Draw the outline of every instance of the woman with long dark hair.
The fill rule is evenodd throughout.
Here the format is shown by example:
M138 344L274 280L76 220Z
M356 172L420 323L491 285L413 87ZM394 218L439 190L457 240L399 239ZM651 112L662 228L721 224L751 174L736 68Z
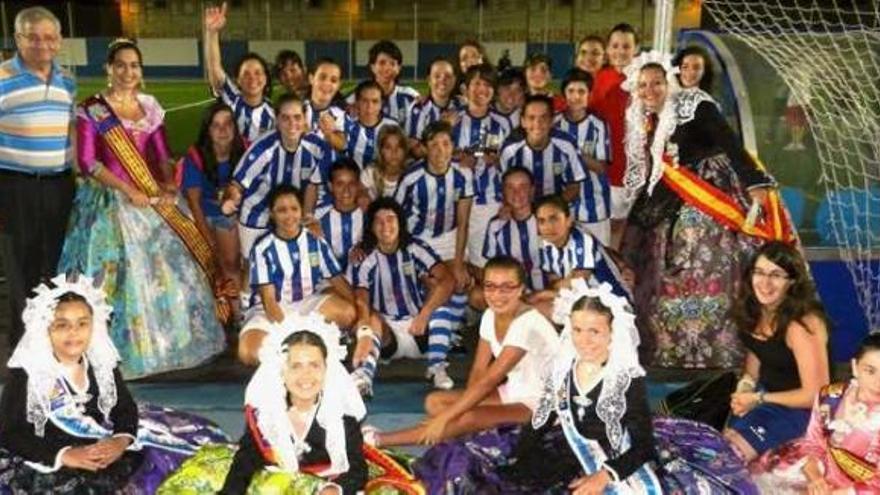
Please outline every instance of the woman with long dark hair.
M678 79L682 89L697 88L711 94L714 79L713 66L710 56L706 50L699 46L695 45L690 45L678 52L672 60L672 66L678 68Z
M821 387L829 383L828 337L826 316L806 267L805 262L795 247L781 242L770 242L758 250L743 277L732 313L747 351L743 375L735 393L731 397L731 407L734 418L725 431L725 436L744 460L749 461L762 453L803 435L807 427L811 407Z
M61 273L74 271L100 279L115 312L109 332L122 358L120 365L126 379L195 366L221 352L224 347L223 331L216 314L212 290L216 269L209 241L196 226L179 200L164 123L165 112L155 97L140 91L143 80L141 51L133 40L119 39L109 45L106 66L110 86L83 101L77 108L77 159L83 179L79 187L59 267Z
M244 153L245 148L244 141L235 124L233 110L222 101L217 100L207 108L204 114L196 143L190 147L187 153L178 165L178 174L182 176L180 182L197 227L212 245L220 271L226 279L238 281L240 269L239 256L239 242L235 219L222 213L220 205L220 195L229 182L234 168Z

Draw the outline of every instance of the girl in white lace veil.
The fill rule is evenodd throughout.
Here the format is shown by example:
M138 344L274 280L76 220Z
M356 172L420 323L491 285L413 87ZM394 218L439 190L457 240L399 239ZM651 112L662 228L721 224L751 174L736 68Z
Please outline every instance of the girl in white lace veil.
M55 356L49 333L60 298L71 292L82 298L89 307L92 317L91 337L83 357L93 371L99 389L98 406L106 421L117 402L117 392L113 371L120 358L108 333L108 324L112 309L105 300L105 295L102 290L94 286L92 279L81 275L71 279L62 274L52 279L50 285L42 284L33 290L37 294L28 300L22 316L25 327L25 333L13 352L8 364L8 368L22 368L28 376L26 420L33 424L36 435L43 437L50 408L50 398L60 378L65 377L65 369Z
M624 185L629 199L634 200L643 187L647 186L649 195L662 176L662 157L667 151L667 144L677 125L676 112L671 102L680 89L677 76L678 68L671 67L671 56L653 50L637 56L624 71L627 77L621 87L632 94L625 115L626 124L625 147L627 159L627 166L624 177ZM667 93L662 108L649 110L638 95L639 77L644 68L657 67L664 71L667 88ZM652 110L657 113L658 119L652 143L647 143L646 116ZM653 164L649 178L648 173L649 159Z
M613 294L611 285L604 283L597 287L589 287L584 279L575 279L570 289L562 289L554 303L553 320L564 326L561 337L560 352L554 360L545 382L545 394L532 420L533 427L537 429L544 424L556 406L557 392L579 358L572 339L572 307L584 298L596 298L611 311L611 336L607 360L602 371L602 387L596 406L597 414L605 425L607 437L613 450L620 451L625 432L620 422L627 411L626 394L632 379L644 376L645 372L639 363L637 349L640 341L635 323L635 318L625 298Z
M360 422L367 412L357 388L341 362L345 358L346 350L339 342L340 332L338 327L312 312L307 315L289 315L281 326L270 331L259 352L260 365L248 384L245 393L245 404L256 410L256 420L261 433L268 442L281 470L293 473L299 471L298 453L309 446L296 445L290 420L288 416L288 389L285 383L284 375L288 365L288 354L292 346L287 344L289 338L303 331L311 332L322 339L327 350L324 383L318 398L318 406L315 419L320 426L326 430L326 447L330 460L330 467L318 474L323 477L347 472L349 468L343 422L343 416L352 416Z

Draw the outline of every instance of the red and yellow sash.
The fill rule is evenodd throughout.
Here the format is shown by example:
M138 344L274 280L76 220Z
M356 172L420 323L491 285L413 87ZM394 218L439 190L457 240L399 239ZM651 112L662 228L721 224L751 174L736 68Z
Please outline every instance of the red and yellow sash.
M151 197L157 197L161 192L159 185L151 173L148 165L110 106L100 94L87 99L83 104L87 115L95 125L105 144L123 166L139 190ZM176 204L155 204L151 206L178 236L187 248L210 282L217 299L217 315L224 323L230 315L231 309L227 300L227 285L216 279L216 266L212 251L208 242L202 235L191 218L186 215Z
M753 226L746 223L747 213L730 195L714 186L686 168L673 164L669 156L664 156L664 171L662 179L668 186L686 202L730 229L766 240L777 240L791 243L796 241L797 237L787 214L784 210L779 192L775 189L770 190L762 207L761 214ZM756 159L759 169L764 170L763 164Z
M370 478L365 487L366 493L376 492L384 488L392 488L405 495L426 495L426 491L422 483L418 481L415 477L394 458L382 450L364 443L362 447L362 453L369 466ZM246 426L260 454L267 463L274 465L279 465L279 458L269 441L262 435L257 422L257 410L249 405L245 405L245 412ZM299 471L317 476L331 465L328 463L300 465Z

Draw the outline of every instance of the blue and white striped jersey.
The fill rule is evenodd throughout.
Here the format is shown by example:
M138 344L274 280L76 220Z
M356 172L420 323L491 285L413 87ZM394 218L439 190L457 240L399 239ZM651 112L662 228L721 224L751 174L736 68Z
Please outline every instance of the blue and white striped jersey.
M354 160L362 170L369 164L373 162L378 154L378 138L379 132L383 127L391 125L398 126L398 122L388 117L382 116L377 124L373 126L367 126L357 121L352 122L346 135L346 155Z
M538 291L547 287L547 277L541 269L541 254L542 240L537 231L537 222L534 215L530 215L525 220L517 220L513 218L503 219L496 216L488 223L483 250L483 256L487 259L501 255L511 256L521 262L525 271L529 290Z
M290 184L301 189L306 185L314 169L322 167L329 158L329 146L326 142L313 133L308 133L302 137L296 150L287 150L282 146L280 134L276 131L265 135L252 144L235 168L232 179L243 188L243 196L239 212L239 222L247 227L256 228L265 228L268 224L269 215L266 199L271 189L278 184Z
M265 98L260 105L253 107L246 103L239 89L231 78L227 76L219 95L225 104L232 108L235 121L240 134L247 142L252 143L263 134L273 130L275 126L275 116L271 101Z
M598 117L593 114L589 114L579 122L569 121L563 112L557 115L555 123L556 128L570 136L575 141L582 156L590 157L596 160L608 162L611 158L611 151L609 134L606 124ZM577 213L577 221L592 223L610 218L610 186L607 176L587 169L588 177L582 184L579 195Z
M570 233L568 242L561 249L546 241L542 241L541 254L541 270L562 279L574 271L581 269L594 271L602 256L600 249L601 244L588 233L574 227Z
M307 100L305 103L305 117L311 131L317 133L319 137L326 139L319 127L320 116L327 111L333 118L335 123L335 130L347 134L353 122L350 116L340 107L332 104L324 108L316 109L312 102Z
M367 255L355 271L355 287L368 290L371 307L383 315L395 319L401 319L415 316L425 303L427 295L426 287L421 278L429 273L436 264L441 263L439 256L423 241L413 238L408 245L389 254L377 248Z
M397 121L400 125L404 125L406 121L408 110L413 101L420 97L419 91L411 87L396 84L390 95L383 97L383 114Z
M315 210L315 218L319 222L324 239L329 243L337 260L343 269L347 267L349 253L356 244L361 241L364 223L364 213L362 209L358 208L348 212L339 211L333 204L327 204Z
M413 101L420 97L418 91L412 87L396 84L390 95L383 95L382 110L382 114L397 121L400 126L405 125L409 108ZM346 104L350 106L354 105L356 101L356 94L353 92L346 97Z
M314 294L320 282L340 274L342 270L328 243L303 228L296 238L285 240L270 232L260 237L253 246L249 258L250 284L252 289L250 308L262 303L258 287L271 284L275 287L275 300L282 304L294 303Z
M578 150L584 155L600 161L610 161L611 157L610 136L607 126L604 121L594 114L590 113L583 119L577 122L569 120L563 112L555 117L554 126L561 131L568 135L576 142Z
M458 222L456 207L458 201L473 197L473 180L471 171L452 161L443 175L436 175L429 170L427 161L423 159L411 165L400 181L394 197L402 206L406 216L410 233L414 236L425 238L437 237L456 228Z
M508 113L502 111L498 109L496 105L493 105L493 110L499 114L507 118L511 125L511 129L513 130L520 127L521 121L522 108L518 108Z
M453 144L457 150L472 150L476 148L490 148L499 150L510 133L511 129L509 119L491 109L485 116L479 118L472 116L466 109L459 112L458 121L453 130ZM500 174L497 166L488 166L482 157L477 159L474 170L475 192L475 204L482 205L501 202L500 181Z
M538 150L529 146L525 137L507 143L501 151L500 168L502 173L508 169L519 165L529 170L534 176L536 197L561 193L565 185L582 181L586 178L585 165L577 149L576 144L568 135L554 129L551 133L549 143L542 149Z
M441 107L431 98L413 101L408 110L405 130L407 135L411 138L421 140L425 128L432 123L440 120L443 113L448 111L459 112L462 107L459 99L452 97L445 107Z

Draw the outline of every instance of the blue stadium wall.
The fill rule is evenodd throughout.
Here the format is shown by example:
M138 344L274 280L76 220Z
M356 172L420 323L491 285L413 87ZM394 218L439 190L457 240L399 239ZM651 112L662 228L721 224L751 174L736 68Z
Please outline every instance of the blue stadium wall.
M179 50L145 54L144 67L145 77L174 78L203 78L202 44L200 40L188 39L186 44L182 42ZM68 40L68 42L84 43L84 52L71 57L79 77L102 77L106 74L103 66L107 53L107 47L113 38L91 38ZM449 43L417 43L417 61L405 58L402 73L404 79L424 78L431 60L439 56L455 57L457 45ZM512 53L547 53L554 62L552 69L554 79L561 79L571 64L574 52L573 47L566 43L548 43L545 48L544 43L510 43ZM322 57L331 57L341 64L345 78L349 75L348 41L296 41L294 45L303 47L301 53L309 64ZM249 41L223 41L220 46L225 68L231 72L235 62L251 48ZM367 77L366 48L355 46L352 52L354 64L353 77L358 80ZM173 60L163 60L165 56L180 60L181 52L189 52L190 63L175 64ZM513 65L521 65L523 61L515 56L512 60ZM145 46L155 40L141 39L140 43ZM272 54L264 54L271 62Z

